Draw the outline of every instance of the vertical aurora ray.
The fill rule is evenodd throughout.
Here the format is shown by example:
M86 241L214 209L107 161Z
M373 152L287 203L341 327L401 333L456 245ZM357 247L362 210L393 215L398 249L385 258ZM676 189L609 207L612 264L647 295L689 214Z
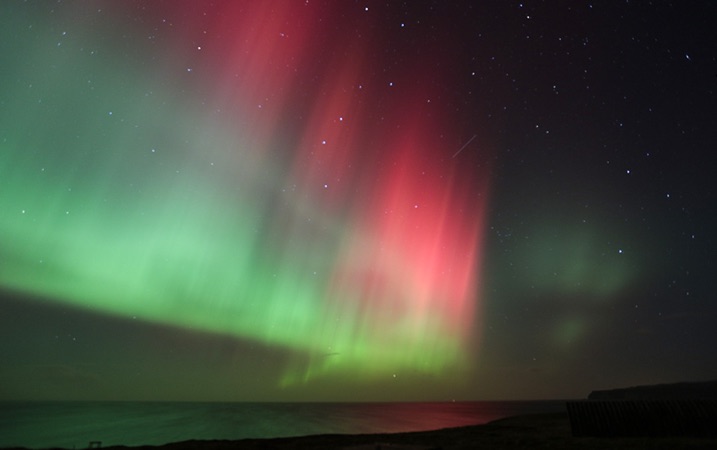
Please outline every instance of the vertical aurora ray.
M237 336L296 350L298 355L278 381L286 385L326 375L351 373L368 379L406 370L437 374L463 363L480 315L480 277L487 180L450 158L463 137L436 103L427 102L429 81L442 74L417 71L417 65L395 73L390 84L375 72L377 41L371 18L335 25L340 14L299 2L228 2L204 15L201 4L180 2L143 12L108 4L99 18L77 20L79 4L46 23L47 35L12 52L31 56L31 63L10 62L15 71L2 120L15 126L4 130L0 160L1 283L5 288L34 293L101 312ZM104 31L107 25L125 15L141 17L143 25L116 24L131 37ZM65 26L76 39L53 46ZM91 38L98 43L91 49L82 45ZM51 72L38 76L38 66Z

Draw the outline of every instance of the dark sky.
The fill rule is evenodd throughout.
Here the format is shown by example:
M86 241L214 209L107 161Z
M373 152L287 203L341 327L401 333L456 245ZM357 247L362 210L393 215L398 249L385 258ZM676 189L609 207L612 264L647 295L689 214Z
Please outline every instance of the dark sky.
M0 400L459 400L580 398L592 390L641 384L717 378L717 306L715 297L717 124L717 7L712 2L572 1L380 2L376 1L268 1L0 2L0 330Z

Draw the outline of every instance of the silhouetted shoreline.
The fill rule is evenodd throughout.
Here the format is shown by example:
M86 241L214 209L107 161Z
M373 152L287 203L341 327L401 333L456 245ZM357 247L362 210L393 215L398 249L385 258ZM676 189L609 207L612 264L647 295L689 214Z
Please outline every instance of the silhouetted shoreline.
M664 438L611 438L573 437L567 413L554 413L511 417L494 421L487 424L429 431L387 434L331 435L318 435L298 437L262 439L222 440L193 440L162 445L129 447L119 446L101 447L105 450L139 449L184 450L248 450L271 449L285 450L302 449L414 449L435 449L450 450L473 449L516 449L539 448L564 449L599 449L603 448L626 449L702 449L717 448L717 439L668 437Z

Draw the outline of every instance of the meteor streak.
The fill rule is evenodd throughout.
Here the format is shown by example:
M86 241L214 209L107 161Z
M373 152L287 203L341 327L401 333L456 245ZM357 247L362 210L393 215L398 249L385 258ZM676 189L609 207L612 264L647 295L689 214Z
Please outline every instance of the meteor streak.
M475 133L468 141L453 154L452 158L454 158L464 149L478 136Z

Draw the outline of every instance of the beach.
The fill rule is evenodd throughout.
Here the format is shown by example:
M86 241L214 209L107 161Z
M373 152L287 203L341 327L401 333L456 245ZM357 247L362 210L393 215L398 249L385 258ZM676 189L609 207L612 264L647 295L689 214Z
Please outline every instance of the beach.
M380 449L424 450L431 449L453 450L466 449L612 449L717 449L717 438L660 437L610 438L572 437L568 414L556 413L518 416L497 420L487 424L427 431L389 434L325 435L267 439L217 440L197 440L172 443L160 446L141 446L133 447L115 446L101 448L116 450L131 448L137 449L186 450L194 449L211 450L234 450L346 449L357 450Z

